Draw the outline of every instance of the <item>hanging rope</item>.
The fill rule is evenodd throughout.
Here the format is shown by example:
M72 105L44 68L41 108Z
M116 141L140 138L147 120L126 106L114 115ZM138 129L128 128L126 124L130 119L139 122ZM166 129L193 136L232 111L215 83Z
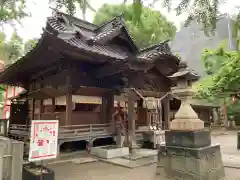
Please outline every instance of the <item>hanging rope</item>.
M168 92L160 98L158 100L156 109L156 113L158 113L158 120L161 121L160 118L160 114L159 112L161 108L161 104L162 100L166 98L170 93L171 95L171 92ZM147 100L146 99L148 98L146 98L138 91L134 88L129 88L132 90L144 101L146 109L146 114L148 114ZM157 126L156 128L159 129L159 122L155 122ZM150 118L150 124L152 124L152 117L151 119L152 115ZM161 126L160 128L162 128Z

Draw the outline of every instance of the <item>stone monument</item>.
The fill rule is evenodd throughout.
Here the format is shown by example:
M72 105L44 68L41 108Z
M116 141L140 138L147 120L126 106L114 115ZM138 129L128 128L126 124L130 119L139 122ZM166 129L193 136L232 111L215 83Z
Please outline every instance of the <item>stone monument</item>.
M181 100L181 105L178 111L175 115L175 119L170 124L170 130L165 132L165 144L160 146L158 154L158 166L157 173L170 179L199 180L218 180L222 177L224 177L224 169L221 157L220 146L218 145L211 145L211 138L210 131L204 129L204 122L198 118L199 117L188 102L188 98L194 94L191 87L191 83L198 80L199 76L192 71L187 69L187 64L184 62L180 62L179 71L169 77L172 81L176 83L176 87L171 88L174 96Z

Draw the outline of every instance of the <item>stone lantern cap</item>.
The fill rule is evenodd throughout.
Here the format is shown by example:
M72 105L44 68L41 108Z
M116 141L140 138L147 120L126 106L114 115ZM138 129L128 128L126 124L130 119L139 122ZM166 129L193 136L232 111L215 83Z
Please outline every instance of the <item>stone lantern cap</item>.
M182 60L179 64L179 70L175 73L170 76L167 77L172 80L184 79L193 81L197 81L200 77L199 75L192 70L188 69L187 63L183 61Z

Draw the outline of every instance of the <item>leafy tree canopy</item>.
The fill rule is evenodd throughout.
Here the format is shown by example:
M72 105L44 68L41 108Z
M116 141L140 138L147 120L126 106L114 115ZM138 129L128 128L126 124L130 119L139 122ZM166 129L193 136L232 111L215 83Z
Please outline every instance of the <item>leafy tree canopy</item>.
M202 53L202 59L204 62L206 72L208 75L198 82L195 86L197 90L197 97L206 99L209 101L216 103L220 105L225 101L228 108L227 114L230 116L239 114L240 103L239 99L240 79L240 55L239 51L232 51L226 50L226 43L224 42L217 48L213 50L207 49ZM235 93L238 99L233 105L232 97Z
M96 13L94 18L93 23L99 25L104 23L110 20L114 17L118 16L124 12L124 18L127 26L137 45L141 48L154 44L155 44L167 39L171 39L175 36L176 30L176 28L173 23L169 22L161 13L157 11L153 11L152 9L148 8L143 8L143 12L141 15L141 25L139 22L138 24L134 23L134 10L132 6L130 5L126 5L122 4L118 5L114 5L104 4Z
M26 0L0 0L0 25L2 25L6 23L10 23L11 24L15 21L20 22L21 19L29 15L26 10Z
M141 22L144 6L149 7L157 6L157 4L155 3L162 2L160 3L162 7L166 7L169 11L176 11L176 15L180 15L184 13L188 13L188 17L185 23L186 27L192 20L197 20L202 26L206 34L210 31L212 32L216 29L216 25L218 18L220 14L219 9L220 5L223 5L228 3L228 1L224 1L214 0L210 1L194 0L183 0L179 1L177 5L174 9L172 8L173 2L175 0L163 0L165 1L155 0L146 1L140 0L132 0L130 1L126 0L122 0L123 4L128 3L126 2L131 2L133 13L132 13L134 17L133 20L136 24L136 22ZM74 14L74 13L76 9L78 5L83 13L86 13L86 9L93 9L91 5L89 0L51 0L49 1L58 2L61 6L59 7L63 7L63 6L67 9L70 14ZM240 19L238 14L236 19ZM176 2L174 2L175 6Z
M224 94L234 93L240 89L240 53L237 51L228 51L223 48L224 47L220 47L215 50L206 49L203 53L202 55L202 59L204 62L206 72L208 76L202 79L198 85L198 89L202 96L216 96Z
M7 42L5 34L0 32L0 60L3 60L5 63L5 65L11 64L16 61L22 56L24 55L30 50L34 47L38 40L36 39L31 39L26 42L24 42L22 38L15 32L12 35L10 39Z
M26 42L25 43L23 49L24 54L28 52L32 49L34 48L38 41L38 39L36 38L32 38L34 39L31 39Z

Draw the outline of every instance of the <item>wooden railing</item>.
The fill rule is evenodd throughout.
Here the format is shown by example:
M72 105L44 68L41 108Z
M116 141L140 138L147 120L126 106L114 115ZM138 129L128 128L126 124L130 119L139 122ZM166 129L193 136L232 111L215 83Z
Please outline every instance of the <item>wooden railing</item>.
M89 136L94 136L106 134L110 134L113 132L111 124L86 124L84 125L77 125L65 126L61 126L59 129L60 133L59 137L62 138L66 138L76 136L74 137L84 136L91 135Z
M13 135L28 136L30 131L30 126L25 125L11 124L9 128L9 134Z
M59 137L60 139L65 138L70 138L82 136L94 136L113 133L111 124L88 124L84 125L78 125L60 126L59 129ZM30 131L30 127L31 126L11 124L9 129L9 133L12 135L29 136Z

